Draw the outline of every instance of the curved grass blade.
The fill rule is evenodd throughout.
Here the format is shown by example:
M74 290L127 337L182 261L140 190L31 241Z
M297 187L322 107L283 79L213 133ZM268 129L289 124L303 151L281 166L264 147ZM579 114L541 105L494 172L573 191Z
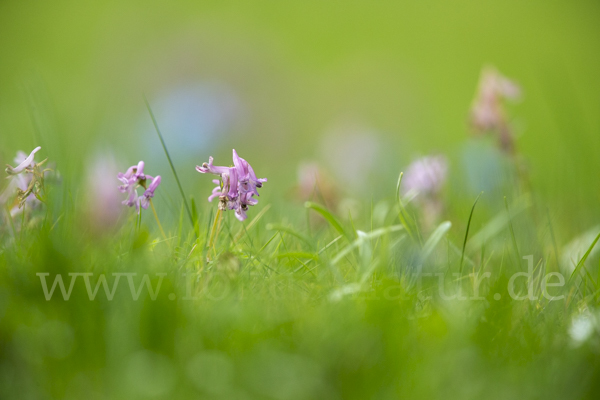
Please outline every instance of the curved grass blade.
M477 197L472 207L469 217L464 240L461 255L460 267L459 271L462 276L463 268L464 256L470 227L475 207L483 192L481 192Z
M330 263L336 264L354 249L361 245L365 240L370 240L376 238L385 234L402 230L404 227L401 225L395 225L390 227L382 228L376 230L359 236L359 238L355 240L339 252Z
M424 263L431 254L441 240L446 234L452 226L451 222L445 221L440 224L430 236L424 245L421 254L421 263Z
M583 266L585 262L600 238L600 233L599 233L594 240L588 249L575 268L569 279L570 282L573 278L580 270Z
M468 251L475 251L481 247L486 243L489 242L504 229L509 222L531 205L530 201L526 198L520 198L511 205L511 211L510 215L503 211L500 212L494 217L481 229L473 234L468 244Z
M312 209L322 215L326 219L329 224L341 234L345 236L349 241L351 238L343 228L334 216L325 208L319 204L307 201L305 204L306 208Z

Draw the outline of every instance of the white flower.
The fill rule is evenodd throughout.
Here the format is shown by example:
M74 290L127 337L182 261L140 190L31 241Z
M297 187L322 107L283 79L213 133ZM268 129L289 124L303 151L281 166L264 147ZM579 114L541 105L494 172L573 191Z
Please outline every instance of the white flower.
M10 175L16 175L22 172L27 168L34 164L34 159L35 153L39 151L42 148L38 146L33 150L27 158L21 162L18 166L14 168L9 165L7 165L6 172Z

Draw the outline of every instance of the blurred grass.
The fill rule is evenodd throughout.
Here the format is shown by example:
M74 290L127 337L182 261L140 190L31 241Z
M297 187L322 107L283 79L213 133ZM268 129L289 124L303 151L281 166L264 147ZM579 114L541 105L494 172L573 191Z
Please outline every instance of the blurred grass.
M33 129L22 85L28 84L44 98L39 106L50 109L57 131L74 153L85 157L97 144L119 142L124 149L136 145L139 120L144 114L140 93L152 94L173 85L196 81L215 80L227 82L242 98L250 117L229 141L245 146L268 145L278 151L265 153L264 169L278 163L286 166L283 177L295 170L295 163L282 162L314 157L315 141L339 119L357 120L381 133L385 145L396 150L386 159L395 159L388 180L417 153L439 150L454 152L466 134L466 112L475 91L478 73L483 64L491 63L524 86L525 100L512 109L519 126L519 146L529 158L536 188L563 218L574 219L569 204L575 199L586 212L574 212L579 228L584 225L599 195L597 188L585 184L588 171L598 168L593 151L599 147L599 83L595 76L600 60L595 48L598 38L598 6L596 2L472 2L320 2L284 3L272 1L236 2L173 2L166 6L157 2L106 2L91 4L64 2L3 2L0 17L0 46L4 54L0 72L0 126L7 157L23 145L21 137L31 137ZM212 149L197 149L199 159L206 159Z

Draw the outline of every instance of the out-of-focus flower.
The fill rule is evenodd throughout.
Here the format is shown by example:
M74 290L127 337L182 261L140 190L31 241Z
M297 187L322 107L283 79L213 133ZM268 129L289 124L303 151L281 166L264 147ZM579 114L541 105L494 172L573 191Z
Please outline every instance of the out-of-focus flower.
M504 100L516 100L520 98L521 94L521 89L517 84L503 76L495 69L491 67L486 67L482 71L476 96L471 108L471 124L474 130L477 134L492 133L497 134L502 150L508 153L513 153L514 149L514 139L504 109L503 104Z
M11 217L15 215L26 205L35 208L43 201L44 181L44 175L46 171L39 168L47 161L45 160L37 164L34 159L35 155L42 147L37 147L28 155L20 150L13 161L17 164L17 168L7 165L6 172L10 181L6 189L0 196L0 203L5 204L9 203Z
M423 222L425 229L432 228L441 214L443 209L443 203L440 197L440 193L446 181L448 169L448 164L446 158L440 155L419 158L409 165L403 178L401 189L406 197L414 197L415 201L419 205L423 215Z
M209 173L220 176L220 180L212 180L216 185L208 199L209 202L218 197L220 210L235 210L235 215L241 222L247 218L246 212L249 206L257 205L258 201L252 197L255 195L259 196L257 188L261 188L264 182L268 182L266 178L257 178L253 169L247 161L239 157L234 148L233 153L233 159L234 167L222 167L213 165L213 157L209 157L209 162L196 167L196 170L201 173Z
M244 132L238 127L244 124L246 112L244 103L232 86L224 82L214 81L189 81L174 85L169 85L163 90L155 94L150 100L154 113L167 140L171 151L187 158L197 153L198 149L209 148L215 144L234 136L236 132ZM156 135L155 129L150 122L147 113L143 112L140 117L140 125L139 132L141 138ZM163 149L159 142L141 139L147 146L152 155L162 155Z
M95 157L88 165L85 177L85 190L86 200L84 205L87 218L94 232L98 233L108 231L115 227L122 211L119 205L121 202L121 195L114 187L114 177L118 172L118 167L112 155L108 154L102 154Z
M150 204L150 199L154 196L154 192L160 183L161 177L159 176L153 177L144 173L145 162L141 161L136 165L129 167L125 173L118 173L117 178L124 184L118 187L120 191L127 194L127 198L121 203L130 207L135 206L139 214L140 206L146 210ZM138 196L137 189L140 187L144 188L145 192L142 196ZM149 187L146 186L148 181L152 182Z
M16 159L15 157L15 162L20 164L14 168L9 165L7 165L6 171L8 175L16 175L21 173L34 164L34 158L35 154L42 148L38 145L27 157L24 152L18 151Z
M448 168L447 160L444 156L437 155L419 158L409 165L403 178L403 190L407 193L413 191L416 195L427 196L436 196L442 188L446 180Z
M338 190L335 186L333 181L318 163L314 162L306 162L300 164L297 171L298 184L297 184L295 196L302 201L314 200L316 199L323 202L328 207L332 207L336 205L339 199Z
M327 163L334 176L337 183L348 191L357 194L362 194L369 185L370 180L377 172L377 162L380 155L380 139L375 130L360 124L344 122L336 125L325 134L320 146L321 156Z

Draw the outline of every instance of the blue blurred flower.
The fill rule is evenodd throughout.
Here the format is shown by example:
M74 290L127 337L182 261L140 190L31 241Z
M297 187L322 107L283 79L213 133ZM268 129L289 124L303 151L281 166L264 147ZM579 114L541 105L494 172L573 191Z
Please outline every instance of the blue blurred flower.
M227 86L221 83L211 82L183 85L169 88L168 90L153 97L150 102L162 133L167 139L170 151L184 157L190 157L196 154L198 150L208 147L213 147L214 143L230 133L235 127L243 113L241 103L237 95ZM147 115L142 115L144 138L155 136L154 128L149 122ZM162 147L157 140L145 141L152 146L152 151L156 153L162 153Z

